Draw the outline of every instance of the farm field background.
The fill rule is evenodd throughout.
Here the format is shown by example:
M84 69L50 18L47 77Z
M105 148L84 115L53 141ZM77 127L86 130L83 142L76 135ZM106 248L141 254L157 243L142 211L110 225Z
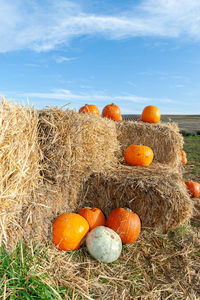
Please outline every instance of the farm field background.
M198 131L200 135L200 115L162 115L161 117L161 121L167 122L172 121L177 123L181 131L185 131L186 134L193 133L198 133ZM128 114L124 115L122 115L124 121L125 120L136 120L141 117L140 115Z
M195 300L200 298L200 203L200 199L194 198L194 213L190 222L166 234L159 234L147 228L143 229L140 238L132 245L124 246L122 253L118 260L110 264L99 263L90 257L85 246L73 252L66 253L62 256L63 264L67 271L67 276L63 277L56 268L56 261L60 255L55 256L53 251L54 245L38 245L31 242L28 246L22 242L10 256L2 247L0 253L0 299L115 299L135 299L156 300L160 299ZM187 154L188 164L184 166L184 179L200 181L200 135L189 135L184 137L184 149ZM187 130L191 132L199 132L200 116L172 116L163 116L163 121L169 118L178 123L181 130ZM195 126L190 124L191 118ZM134 115L134 118L140 117Z

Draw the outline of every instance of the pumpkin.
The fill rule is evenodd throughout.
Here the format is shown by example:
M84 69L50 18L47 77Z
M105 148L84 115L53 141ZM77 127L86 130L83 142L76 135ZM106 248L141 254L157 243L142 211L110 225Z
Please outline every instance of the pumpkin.
M186 154L184 150L182 150L181 153L182 158L182 162L183 164L187 164L187 158Z
M85 237L89 230L89 225L86 219L81 216L81 215L73 213L65 213L57 217L53 223L53 240L54 244L59 248L57 249L68 251L74 250L80 247L83 238Z
M82 208L78 211L78 215L79 214L86 219L89 225L89 231L93 229L98 226L104 226L105 224L105 217L102 211L98 208L94 207L90 208L91 207L84 207L86 208Z
M184 180L185 183L187 187L189 193L191 197L197 198L195 197L200 197L200 184L198 182L192 181L188 181Z
M119 119L119 121L120 121L124 120L122 118L122 114Z
M150 105L148 106L146 106L143 111L142 114L141 118L143 122L156 123L160 121L160 116L161 118L160 111L156 106Z
M144 166L148 166L152 161L154 156L153 152L151 148L147 146L137 145L131 145L126 149L125 154L125 160L127 164L131 165Z
M103 108L102 115L102 116L113 120L114 121L119 121L121 117L121 113L120 109L116 104L112 103L112 104L107 105Z
M138 238L141 231L141 222L139 216L135 213L130 210L131 209L121 208L115 208L110 214L107 219L106 226L112 229L121 237L122 243L126 244L130 244L136 241Z
M113 261L117 260L121 253L122 249L122 242L120 237L116 232L109 228L104 226L98 226L89 232L86 237L86 245L87 249L91 256L92 256L96 259L102 262L109 263L113 262Z
M89 114L100 115L99 110L96 105L92 105L86 104L79 109L79 113Z

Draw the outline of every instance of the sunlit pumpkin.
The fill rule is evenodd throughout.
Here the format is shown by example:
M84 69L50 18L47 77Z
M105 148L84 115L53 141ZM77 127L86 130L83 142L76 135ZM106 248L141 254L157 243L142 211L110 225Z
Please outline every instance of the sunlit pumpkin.
M182 162L183 164L187 164L187 158L186 154L184 150L181 151L182 158Z
M106 226L112 229L120 236L123 243L126 244L130 244L136 241L138 238L141 231L141 222L139 216L135 213L128 209L122 208L117 208L112 211L108 217L106 222Z
M131 145L126 149L125 154L125 159L126 163L130 165L141 166L148 166L152 161L154 156L153 152L151 148L147 146L137 145Z
M156 123L160 121L161 116L160 111L156 106L150 105L148 106L146 106L143 111L142 114L141 118L143 122Z
M79 109L79 113L89 114L100 115L99 110L96 105L92 105L86 104Z
M82 239L85 237L89 230L89 225L86 219L81 216L81 215L73 213L65 213L56 218L53 224L53 240L54 244L59 248L57 249L68 251L74 250L80 247Z
M111 119L115 121L119 121L121 117L121 111L120 109L116 104L112 103L113 104L106 105L103 109L102 113L102 117L105 117Z
M89 230L91 230L96 227L101 225L104 226L105 224L105 217L102 211L98 208L94 207L90 208L91 207L84 207L86 208L82 208L78 211L78 215L79 214L86 219L89 225Z
M113 262L113 261L117 260L121 253L122 249L122 242L120 237L116 232L109 228L104 226L98 226L89 232L86 237L86 245L87 249L91 256L92 256L96 259L102 262L109 263Z
M188 181L184 180L185 183L187 187L189 193L191 197L197 198L195 197L200 197L200 184L198 182L192 181Z

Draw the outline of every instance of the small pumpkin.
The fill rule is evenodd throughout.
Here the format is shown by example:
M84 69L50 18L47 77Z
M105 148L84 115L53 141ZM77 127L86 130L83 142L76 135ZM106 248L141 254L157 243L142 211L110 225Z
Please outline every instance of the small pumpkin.
M98 115L98 116L100 115L98 107L96 105L92 105L86 104L79 109L79 113L90 114Z
M182 158L182 162L184 165L187 164L187 156L184 150L182 150L181 153Z
M122 208L117 208L112 211L108 217L106 222L106 226L114 230L121 238L123 244L130 244L135 242L138 238L141 231L141 222L139 216L135 213L128 209Z
M114 121L119 121L121 117L121 111L120 109L116 104L112 103L113 104L106 105L103 109L102 113L102 117L105 117L113 120Z
M187 187L189 193L191 197L197 198L195 197L200 197L200 184L198 182L192 181L188 181L184 180L185 183Z
M156 106L150 105L148 106L146 106L143 110L141 118L143 122L156 123L158 123L160 120L161 116L160 111Z
M73 213L65 213L57 217L53 223L53 240L54 244L59 248L57 249L68 251L75 250L80 247L83 238L85 237L89 230L89 225L86 219L81 216L81 215Z
M130 165L143 166L148 166L152 161L154 156L153 152L151 148L147 146L137 145L131 145L126 149L125 154L125 159L126 163Z
M91 207L84 207L86 208L82 208L78 211L78 215L79 214L86 219L89 225L89 231L90 231L96 227L99 226L104 226L105 224L105 217L102 211L98 208L94 207L90 208Z
M109 263L113 262L113 261L117 260L121 253L122 249L122 242L120 237L116 232L109 228L104 226L98 226L89 232L86 237L86 245L87 249L91 256L92 256L96 259L102 262Z

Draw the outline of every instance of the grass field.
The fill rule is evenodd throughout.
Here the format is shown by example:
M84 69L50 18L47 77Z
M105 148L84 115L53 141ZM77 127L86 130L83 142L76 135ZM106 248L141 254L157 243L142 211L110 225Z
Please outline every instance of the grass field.
M0 299L157 299L200 299L200 199L193 199L195 206L194 214L190 223L174 230L165 235L154 232L144 228L140 237L133 245L123 246L122 254L116 262L109 264L100 263L91 258L84 247L71 253L67 253L63 254L63 266L68 271L64 279L56 267L56 257L51 256L52 245L47 247L31 244L27 246L21 243L14 252L9 255L2 247L0 253ZM183 138L185 142L184 146L188 159L188 163L185 167L184 178L200 181L200 136L188 136Z

